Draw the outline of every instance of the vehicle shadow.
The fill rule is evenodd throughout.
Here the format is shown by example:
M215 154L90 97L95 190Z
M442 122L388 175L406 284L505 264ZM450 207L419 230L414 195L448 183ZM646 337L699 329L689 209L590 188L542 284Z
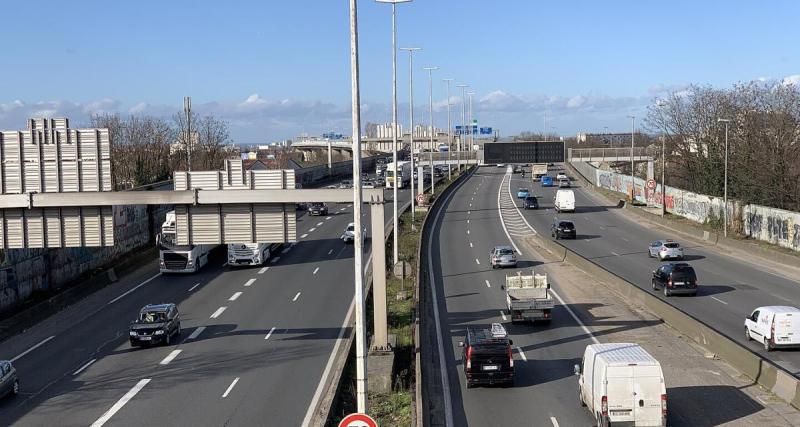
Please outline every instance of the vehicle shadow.
M685 254L682 261L685 262L695 261L705 259L706 257L702 255L689 254Z
M705 285L701 284L698 288L698 296L708 296L730 292L736 290L734 287L726 285Z
M514 387L528 387L551 382L574 376L574 365L580 364L580 357L563 359L530 359L526 362L515 357L515 382Z
M735 421L763 410L764 406L751 398L736 387L727 385L711 385L707 386L696 386L674 387L667 388L669 406L668 424L674 426L712 427Z
M467 293L463 293L450 295L445 296L445 298L455 298L469 296L476 295L480 294L477 292L471 292Z
M602 237L604 236L589 234L585 234L577 233L576 239L574 240L588 240L597 239Z

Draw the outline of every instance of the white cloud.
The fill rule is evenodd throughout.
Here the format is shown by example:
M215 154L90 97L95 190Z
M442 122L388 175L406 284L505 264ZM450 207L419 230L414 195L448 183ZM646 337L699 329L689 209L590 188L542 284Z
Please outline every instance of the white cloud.
M567 101L566 106L566 107L571 108L576 108L580 107L585 104L587 100L585 97L581 96L574 96Z
M488 111L505 112L524 110L528 108L528 104L521 98L507 93L501 90L494 90L480 99L478 109L480 111Z

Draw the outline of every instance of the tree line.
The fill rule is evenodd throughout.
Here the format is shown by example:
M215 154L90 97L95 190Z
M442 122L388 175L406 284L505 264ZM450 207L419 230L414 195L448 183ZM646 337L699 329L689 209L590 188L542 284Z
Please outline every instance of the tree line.
M211 115L200 116L193 112L191 120L191 136L189 136L186 115L182 113L176 113L169 119L131 115L126 118L114 113L91 116L91 127L108 128L111 144L112 177L115 190L126 189L170 179L175 170L188 170L188 159L187 142L191 140L191 170L218 170L222 168L224 160L234 153L228 148L232 142L227 123Z

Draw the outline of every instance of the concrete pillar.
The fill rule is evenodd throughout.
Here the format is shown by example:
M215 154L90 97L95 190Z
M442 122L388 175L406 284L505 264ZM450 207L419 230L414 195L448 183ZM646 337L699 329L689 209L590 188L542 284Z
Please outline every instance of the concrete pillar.
M418 166L418 179L417 194L423 194L425 189L424 184L424 177L423 168L422 166Z
M389 351L388 336L387 309L386 268L384 209L384 200L370 201L372 256L372 264L373 282L372 286L374 313L374 336L371 351Z

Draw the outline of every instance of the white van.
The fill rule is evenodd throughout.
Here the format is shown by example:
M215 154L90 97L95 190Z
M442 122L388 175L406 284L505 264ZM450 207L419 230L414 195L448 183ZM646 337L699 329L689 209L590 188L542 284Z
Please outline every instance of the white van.
M575 212L575 196L572 190L561 190L557 190L554 202L554 206L557 212Z
M667 398L663 373L659 362L637 344L629 343L589 344L585 350L581 365L575 365L575 374L579 376L579 398L582 406L587 406L596 419L598 426L607 426L619 423L636 426L666 426L667 418Z
M762 342L766 351L770 351L776 348L791 347L800 347L800 309L788 306L766 306L755 309L750 316L745 319L745 334L748 340L754 340Z

